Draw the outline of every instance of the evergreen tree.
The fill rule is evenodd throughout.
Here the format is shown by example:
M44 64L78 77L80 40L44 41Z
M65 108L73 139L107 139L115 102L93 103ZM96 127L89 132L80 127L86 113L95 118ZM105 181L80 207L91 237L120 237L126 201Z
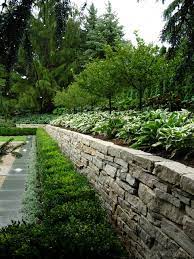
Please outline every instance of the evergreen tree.
M117 43L122 41L123 33L123 27L119 25L119 21L116 14L112 11L112 7L110 2L109 1L106 9L106 13L100 17L97 17L97 12L93 4L90 8L89 10L89 14L87 18L86 29L87 36L86 37L86 51L85 53L88 58L91 59L99 57L99 58L103 58L105 57L105 53L104 49L106 45L111 45L109 46L114 47L118 44Z

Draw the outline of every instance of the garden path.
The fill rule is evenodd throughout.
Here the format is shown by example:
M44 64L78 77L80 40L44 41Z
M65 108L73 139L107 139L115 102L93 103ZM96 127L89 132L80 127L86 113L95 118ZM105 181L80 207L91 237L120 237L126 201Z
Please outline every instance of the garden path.
M6 165L6 166L0 165L0 227L9 225L12 221L16 221L21 220L22 216L21 212L22 204L23 194L25 190L26 177L28 172L29 161L31 152L32 144L32 136L28 136L27 139L26 144L20 148L21 157L13 159L11 156L8 156L4 159L10 159L10 166Z

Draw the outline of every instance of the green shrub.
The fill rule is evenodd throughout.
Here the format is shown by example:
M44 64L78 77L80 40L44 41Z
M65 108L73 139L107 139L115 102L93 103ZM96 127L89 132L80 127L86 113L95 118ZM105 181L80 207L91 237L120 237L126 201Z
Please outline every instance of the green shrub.
M18 136L31 135L35 135L36 133L36 129L34 128L5 128L1 127L3 128L0 127L0 136Z
M20 124L49 124L52 119L53 121L56 117L56 115L52 114L28 114L24 116L17 116L14 118L15 122L15 123Z

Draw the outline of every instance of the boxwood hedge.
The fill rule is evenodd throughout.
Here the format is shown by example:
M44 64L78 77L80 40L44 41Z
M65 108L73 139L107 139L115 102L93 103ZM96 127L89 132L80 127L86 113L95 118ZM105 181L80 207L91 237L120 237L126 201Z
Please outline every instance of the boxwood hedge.
M42 129L37 129L37 172L40 191L40 196L41 208L37 216L38 219L36 224L16 223L0 230L0 257L10 258L14 258L18 256L21 258L118 258L125 258L126 256L119 239L112 228L102 207L94 191L90 186L86 178L78 174L74 169L70 161L62 155L56 142L48 136L46 132Z
M0 136L18 136L31 135L35 135L36 133L36 129L34 128L15 128L17 127L10 128L4 127L0 127Z

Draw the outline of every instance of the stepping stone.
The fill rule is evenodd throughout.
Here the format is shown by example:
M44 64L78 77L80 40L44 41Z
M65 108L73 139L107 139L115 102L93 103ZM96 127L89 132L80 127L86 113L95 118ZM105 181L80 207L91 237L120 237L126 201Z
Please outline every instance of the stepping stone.
M17 200L15 201L22 199L22 197L23 191L17 190L0 190L0 201L13 201Z
M0 211L3 210L15 210L20 211L21 207L22 207L22 203L21 200L0 200Z
M12 165L12 167L7 173L0 172L0 177L4 177L3 182L0 188L0 227L8 226L8 225L12 224L12 221L15 222L21 221L22 217L22 201L26 186L26 178L29 171L29 167L30 159L32 144L32 138L31 135L28 139L29 143L28 143L20 148L20 152L23 156L16 158Z
M21 218L21 214L17 211L19 210L14 210L8 209L10 210L5 210L1 209L0 212L0 217L4 217L7 216L8 218L13 216L14 217L18 217L18 214Z
M15 175L7 175L6 178L6 182L7 180L12 181L20 181L18 180L23 181L25 182L26 180L26 175L22 174L19 174Z
M9 171L9 175L17 175L15 176L20 175L27 175L27 171L25 170L18 172L13 169Z
M6 179L1 187L1 190L19 190L24 191L25 189L25 184L26 180L24 179L19 179L11 180L6 178Z

